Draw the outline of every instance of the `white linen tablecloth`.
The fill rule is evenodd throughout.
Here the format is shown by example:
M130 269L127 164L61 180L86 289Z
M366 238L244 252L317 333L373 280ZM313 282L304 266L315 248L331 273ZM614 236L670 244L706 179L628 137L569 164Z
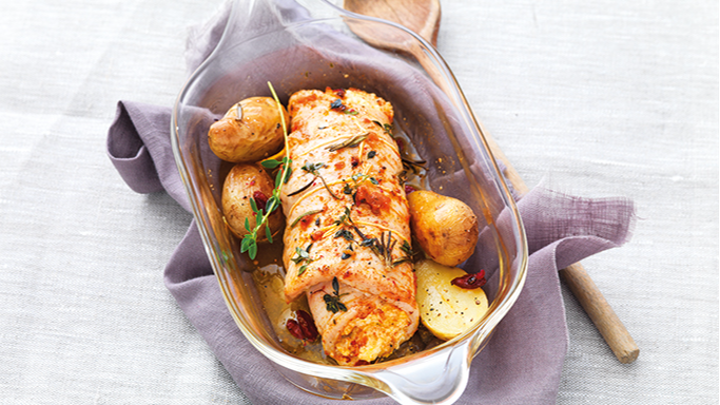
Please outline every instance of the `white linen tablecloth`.
M438 49L452 68L476 114L530 186L544 182L553 188L586 197L624 196L635 200L639 217L632 242L582 262L639 345L642 354L634 364L621 365L572 296L565 290L570 345L557 404L718 404L718 2L602 1L579 3L512 0L504 2L444 0ZM124 184L105 154L105 137L119 99L171 106L186 76L183 55L188 27L205 21L223 4L222 0L93 1L7 1L0 15L0 351L0 404L145 404L246 403L246 399L181 312L162 283L162 270L192 218L166 194L137 195Z

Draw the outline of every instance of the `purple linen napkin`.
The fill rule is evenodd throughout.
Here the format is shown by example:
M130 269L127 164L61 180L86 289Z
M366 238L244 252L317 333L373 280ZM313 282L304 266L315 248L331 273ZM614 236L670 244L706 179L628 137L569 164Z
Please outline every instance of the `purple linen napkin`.
M514 306L500 324L488 345L474 360L467 389L457 404L554 404L568 343L564 309L558 277L558 270L597 252L623 244L628 239L634 216L633 203L625 199L590 200L568 196L543 189L535 189L517 202L526 228L530 252L528 276L525 288ZM286 381L266 358L251 346L239 330L226 307L205 251L194 220L165 269L165 283L190 321L197 329L244 393L255 404L293 403L298 404L339 403L308 394ZM118 103L116 117L108 132L107 148L111 161L131 189L140 193L165 191L188 211L190 204L175 164L170 142L170 108L122 101ZM189 70L194 70L218 43L229 9L225 8L207 24L191 33L186 56ZM370 404L392 404L388 398L362 402Z

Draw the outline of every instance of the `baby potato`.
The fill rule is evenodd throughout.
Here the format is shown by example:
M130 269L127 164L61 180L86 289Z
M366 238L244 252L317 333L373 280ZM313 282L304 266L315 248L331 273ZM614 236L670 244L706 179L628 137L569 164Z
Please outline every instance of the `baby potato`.
M446 266L456 266L469 258L474 251L477 243L479 232L477 217L469 206L457 199L440 195L431 191L417 190L408 195L411 227L414 237L427 255L435 261Z
M221 202L223 213L232 232L239 238L249 233L245 227L245 220L247 219L251 230L256 226L256 215L253 211L250 200L254 199L258 208L264 208L266 202L272 195L274 187L274 182L271 178L259 165L241 163L234 166L228 174L224 181ZM281 209L277 209L267 220L273 235L280 230L284 222ZM258 235L258 241L266 241L264 228Z
M417 279L417 291L416 298L420 312L421 321L433 335L442 340L450 340L471 328L482 318L488 308L487 298L482 288L464 289L456 286L451 283L454 278L465 276L466 272L459 268L444 266L428 259L415 263L415 272Z
M254 162L273 155L280 151L284 142L283 129L277 105L273 98L267 97L252 97L243 100L231 107L222 119L212 124L208 134L209 146L218 157L226 161L237 163ZM285 107L281 106L286 126L289 127L289 117Z

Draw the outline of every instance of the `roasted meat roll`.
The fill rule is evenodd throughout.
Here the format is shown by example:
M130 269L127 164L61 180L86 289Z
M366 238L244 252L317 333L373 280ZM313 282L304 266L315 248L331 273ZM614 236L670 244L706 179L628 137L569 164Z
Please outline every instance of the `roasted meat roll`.
M403 168L398 147L390 132L393 119L392 105L375 95L354 89L334 90L329 88L324 91L302 90L292 95L288 105L291 123L287 154L292 161L290 178L282 190L282 206L288 222L284 236L285 294L288 301L306 293L317 328L321 334L324 351L341 365L363 365L388 356L414 333L418 324L418 312L415 298L416 282L412 267L408 202L400 176Z

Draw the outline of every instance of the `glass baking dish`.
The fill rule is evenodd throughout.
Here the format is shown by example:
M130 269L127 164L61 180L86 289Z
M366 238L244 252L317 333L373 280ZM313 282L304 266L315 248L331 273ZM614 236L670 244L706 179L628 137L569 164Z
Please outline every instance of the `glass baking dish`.
M178 168L190 198L195 219L228 308L241 331L257 350L273 362L278 372L298 387L324 397L359 400L387 395L404 404L453 402L465 391L472 359L484 348L492 332L517 299L525 281L527 262L525 232L514 201L490 152L484 136L450 70L433 47L418 36L396 24L352 14L325 0L283 1L261 0L251 1L235 0L219 45L184 85L174 107L172 118L172 143ZM297 89L356 88L375 93L391 102L395 111L395 130L404 133L427 164L427 183L433 191L461 199L478 214L481 232L474 255L460 267L472 273L484 268L489 282L484 288L490 302L488 313L473 329L441 345L398 359L357 367L342 367L308 361L287 351L280 343L266 315L252 278L253 262L240 251L238 240L228 231L220 206L223 177L231 165L221 161L208 148L207 135L209 126L238 100L253 96L270 96L269 81L284 104Z

